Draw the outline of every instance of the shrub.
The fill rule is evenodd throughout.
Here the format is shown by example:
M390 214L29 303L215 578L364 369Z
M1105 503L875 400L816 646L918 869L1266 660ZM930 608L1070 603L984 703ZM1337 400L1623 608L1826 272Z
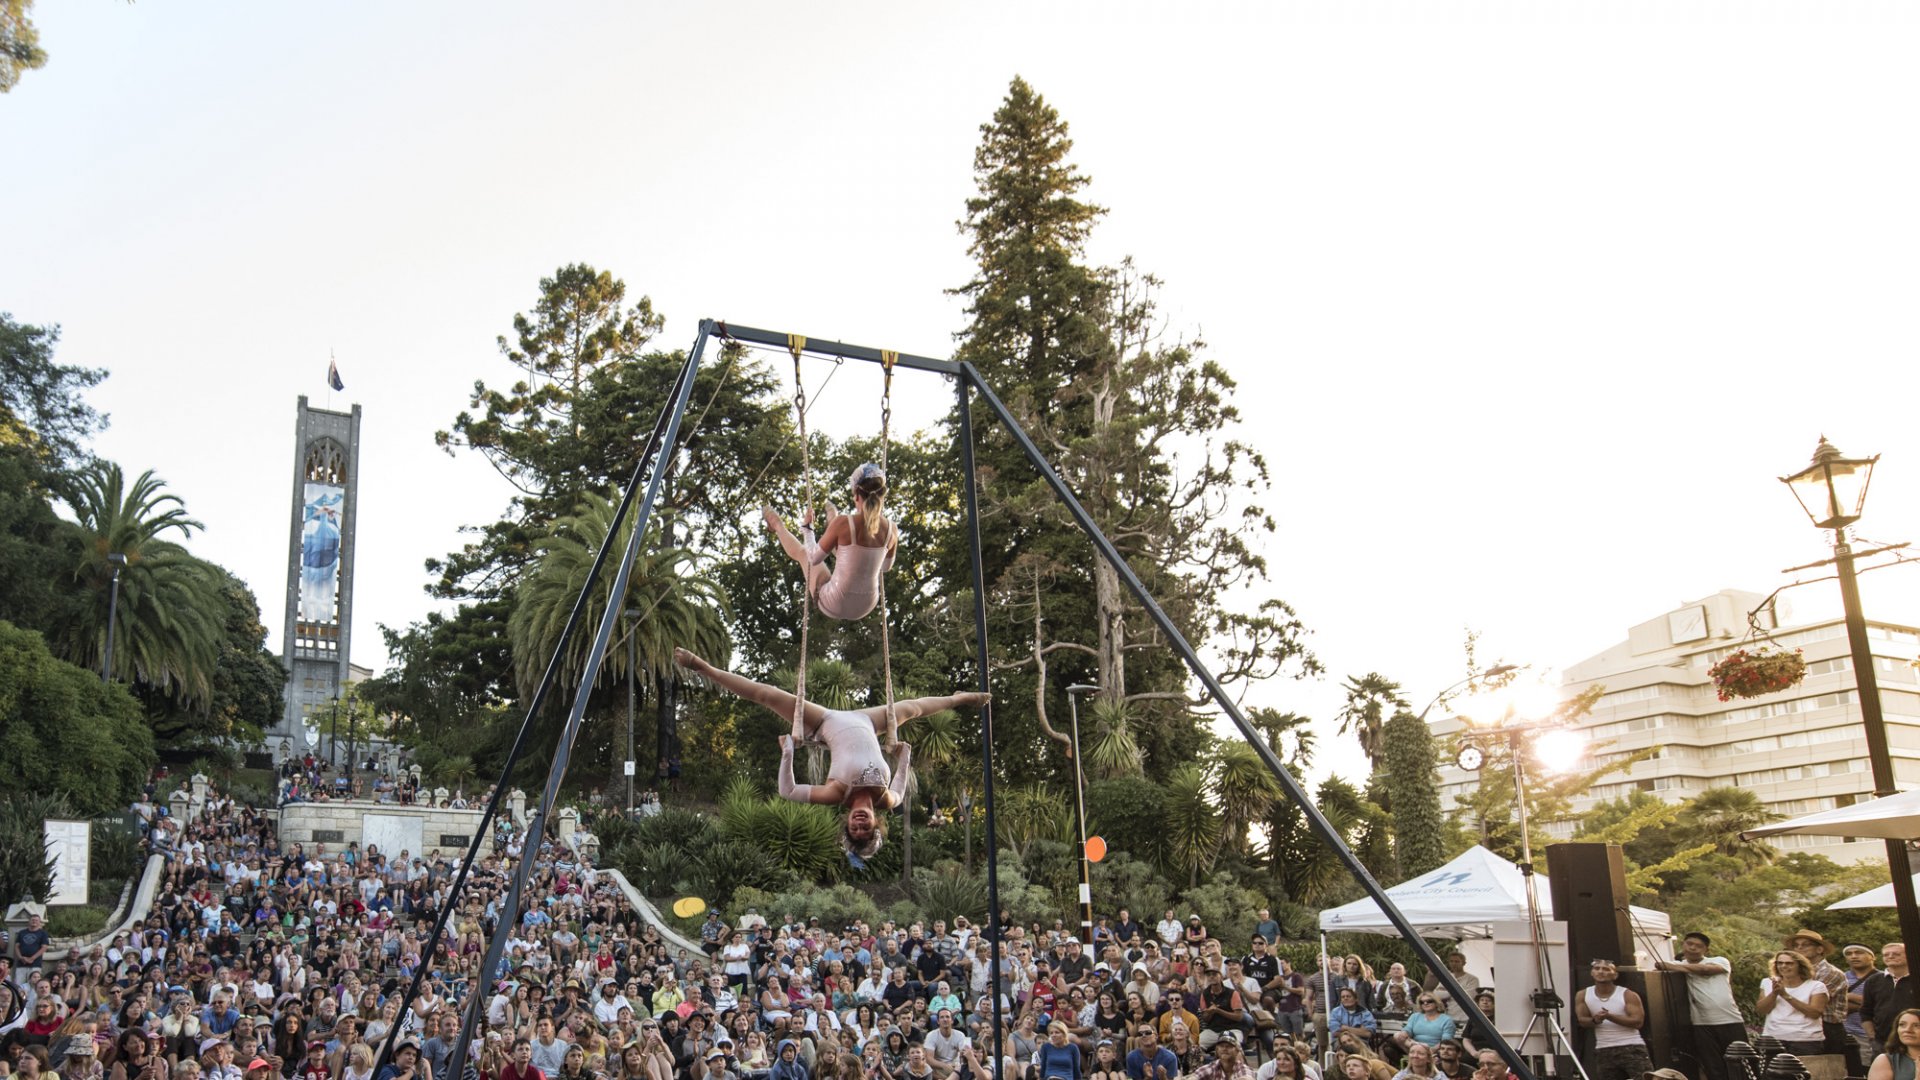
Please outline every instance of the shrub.
M629 842L612 852L611 864L621 870L637 890L649 897L660 897L674 894L692 875L695 863L685 850L668 843L644 844Z
M873 900L854 886L841 883L828 887L806 885L778 892L749 888L735 890L728 912L734 920L749 907L753 907L771 923L776 924L788 914L803 918L819 916L822 926L835 930L861 920L877 927L883 915Z
M1171 906L1172 886L1151 863L1135 859L1124 853L1110 853L1100 862L1092 865L1092 886L1096 912L1115 916L1121 907L1129 909L1137 920L1157 921L1159 914Z
M1160 786L1141 777L1133 776L1089 783L1086 795L1086 810L1089 834L1102 836L1110 852L1127 854L1142 862L1157 864L1163 860L1166 828L1166 796Z
M719 839L718 831L708 818L700 814L680 808L664 808L660 814L636 821L630 841L643 847L664 844L691 850L699 850Z
M727 839L752 846L769 855L782 872L808 882L830 882L836 878L844 858L839 838L840 825L835 814L829 808L760 797L745 781L736 779L723 795L718 833Z
M723 840L698 853L694 861L692 877L698 895L719 901L741 887L765 890L775 890L789 883L791 878L771 855L762 849L751 844L735 840Z
M0 800L0 906L9 906L17 900L30 899L44 903L52 892L54 864L44 836L44 819L71 817L71 812L63 796L13 793Z
M152 734L134 697L120 683L106 684L95 673L53 658L40 634L0 621L0 791L61 792L77 813L88 816L121 811L133 800L154 763Z
M1183 899L1189 910L1200 915L1211 936L1229 943L1243 942L1249 939L1260 908L1269 906L1265 898L1253 891L1239 885L1230 874L1219 874L1205 884L1186 893Z
M936 869L916 868L913 873L913 895L919 905L935 919L953 920L957 916L964 916L976 922L984 922L988 906L988 885L983 874L968 874L960 864L944 861Z

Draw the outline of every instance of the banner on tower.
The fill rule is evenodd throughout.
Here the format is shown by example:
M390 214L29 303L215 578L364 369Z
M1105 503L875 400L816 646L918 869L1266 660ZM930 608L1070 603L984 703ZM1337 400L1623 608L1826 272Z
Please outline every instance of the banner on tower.
M306 481L304 489L304 522L301 545L300 620L307 623L330 624L337 622L336 603L339 579L344 490L338 486Z

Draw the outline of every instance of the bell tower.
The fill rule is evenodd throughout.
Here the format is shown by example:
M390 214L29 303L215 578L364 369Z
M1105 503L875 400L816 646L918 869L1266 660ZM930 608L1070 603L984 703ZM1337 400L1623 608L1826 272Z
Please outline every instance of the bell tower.
M319 745L321 727L348 678L357 506L361 408L357 403L348 413L310 407L307 396L297 399L283 656L290 673L282 723L267 736L276 757L301 754Z

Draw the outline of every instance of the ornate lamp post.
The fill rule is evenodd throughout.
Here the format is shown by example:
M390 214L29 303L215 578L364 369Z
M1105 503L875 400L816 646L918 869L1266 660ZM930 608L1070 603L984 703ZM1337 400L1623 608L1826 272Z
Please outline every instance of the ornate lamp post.
M1844 531L1861 517L1877 455L1869 458L1847 458L1822 436L1807 468L1781 479L1789 487L1816 528L1832 530L1835 565L1842 595L1845 624L1876 799L1897 793L1876 674L1859 597L1853 551ZM1887 839L1887 855L1903 941L1920 942L1920 906L1916 905L1907 841Z

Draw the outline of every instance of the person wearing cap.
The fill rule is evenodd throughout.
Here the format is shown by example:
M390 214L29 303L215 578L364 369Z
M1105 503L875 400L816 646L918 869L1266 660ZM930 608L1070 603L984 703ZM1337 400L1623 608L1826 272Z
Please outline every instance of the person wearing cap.
M1802 929L1788 937L1785 944L1808 960L1813 969L1813 977L1827 987L1826 1008L1821 1020L1825 1052L1842 1054L1847 1059L1849 1077L1864 1076L1864 1064L1858 1060L1858 1047L1847 1035L1845 1021L1848 1008L1846 974L1827 960L1834 947L1815 931Z
M315 1040L307 1044L306 1053L295 1075L296 1080L332 1080L333 1074L326 1061L327 1047L325 1041Z
M1726 1048L1733 1042L1747 1039L1746 1024L1733 996L1731 986L1731 964L1726 957L1710 955L1711 939L1705 934L1695 930L1682 939L1680 960L1656 960L1656 970L1682 972L1687 978L1694 1055L1701 1064L1704 1080L1728 1080L1725 1058Z
M1855 1042L1860 1062L1870 1064L1882 1051L1867 1032L1863 1013L1864 987L1871 979L1882 976L1875 963L1876 958L1872 949L1862 944L1848 944L1841 951L1845 965L1844 975L1847 981L1847 994L1848 1010L1844 1023L1848 1036Z
M1223 1034L1213 1046L1214 1059L1192 1073L1194 1080L1253 1080L1255 1073L1245 1060L1242 1045L1242 1037L1240 1031L1230 1031Z
M701 1080L739 1080L729 1068L727 1054L716 1046L705 1053L703 1070L699 1075Z
M1579 1026L1593 1030L1595 1039L1587 1061L1590 1080L1631 1080L1653 1067L1641 1030L1645 1022L1645 1010L1638 993L1618 985L1618 968L1612 960L1595 958L1590 965L1592 984L1575 995L1575 1017Z
M391 1061L379 1071L374 1080L434 1080L431 1070L421 1059L421 1045L415 1038L409 1037L400 1040L392 1052Z

